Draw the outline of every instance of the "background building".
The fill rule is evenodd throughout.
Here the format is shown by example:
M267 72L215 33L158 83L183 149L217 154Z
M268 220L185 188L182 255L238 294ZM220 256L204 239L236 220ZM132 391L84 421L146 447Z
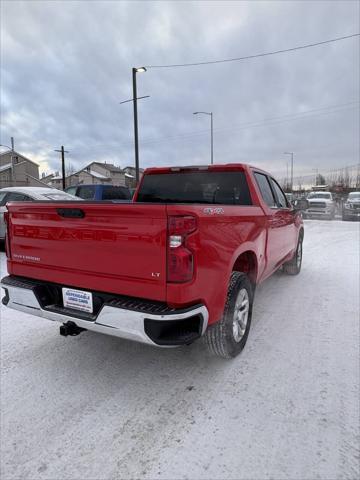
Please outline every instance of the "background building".
M136 181L135 172L135 167L126 167L122 169L110 163L93 162L82 169L76 172L68 174L65 179L66 187L81 184L107 184L117 186L126 186L134 189ZM42 176L41 181L52 187L62 189L62 177L59 171L51 174ZM144 169L140 169L140 177L142 174Z
M12 186L37 186L44 185L44 182L39 179L39 165L23 155L14 150L10 150L0 154L0 188Z
M123 169L125 173L125 177L126 185L130 188L135 188L136 186L136 171L135 167L131 166L128 166ZM145 169L139 169L140 178L140 180Z

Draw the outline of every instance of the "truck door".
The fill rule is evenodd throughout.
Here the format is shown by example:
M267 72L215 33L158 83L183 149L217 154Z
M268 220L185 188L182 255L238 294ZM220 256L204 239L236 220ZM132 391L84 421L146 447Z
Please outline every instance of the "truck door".
M276 197L270 183L269 179L266 174L258 172L253 172L263 201L263 208L267 221L267 232L266 255L266 265L261 277L265 278L277 268L281 264L281 260L285 257L285 248L283 236L285 235L286 226L283 215L278 206Z
M270 183L276 198L278 209L278 215L281 219L283 226L281 227L283 232L281 238L282 246L283 258L287 256L293 250L296 245L296 238L297 232L295 224L294 210L290 206L281 188L278 184L274 179L270 177Z

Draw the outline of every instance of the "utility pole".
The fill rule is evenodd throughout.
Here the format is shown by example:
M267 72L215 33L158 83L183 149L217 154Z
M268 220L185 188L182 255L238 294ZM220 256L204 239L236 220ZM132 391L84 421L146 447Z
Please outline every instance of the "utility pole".
M11 137L11 174L11 182L12 186L17 183L16 182L14 167L14 137Z
M53 151L61 153L62 169L62 185L64 191L66 187L65 178L65 153L69 153L68 151L64 150L64 145L63 147L62 145L60 150L55 150Z

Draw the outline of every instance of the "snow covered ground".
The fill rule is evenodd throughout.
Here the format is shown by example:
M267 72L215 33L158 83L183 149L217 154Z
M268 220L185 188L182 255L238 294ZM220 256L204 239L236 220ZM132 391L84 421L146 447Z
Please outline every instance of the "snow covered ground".
M58 324L1 308L1 466L3 479L164 479L319 479L330 480L359 479L359 224L347 222L306 220L303 270L299 276L291 277L277 273L257 290L252 328L245 351L231 362L209 356L201 342L180 349L158 349L88 332L73 338L59 337ZM1 253L1 273L5 275L5 260Z

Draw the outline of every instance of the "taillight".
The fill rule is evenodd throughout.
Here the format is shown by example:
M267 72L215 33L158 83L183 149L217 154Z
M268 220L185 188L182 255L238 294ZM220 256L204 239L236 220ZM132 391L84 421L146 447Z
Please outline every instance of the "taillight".
M9 212L7 211L3 213L4 217L4 222L6 227L5 236L5 251L7 258L10 258L10 250L9 231Z
M170 216L168 219L168 254L167 277L167 282L182 283L190 281L193 277L194 267L194 262L193 253L186 247L186 240L187 236L195 231L197 227L197 221L195 217L191 216Z

